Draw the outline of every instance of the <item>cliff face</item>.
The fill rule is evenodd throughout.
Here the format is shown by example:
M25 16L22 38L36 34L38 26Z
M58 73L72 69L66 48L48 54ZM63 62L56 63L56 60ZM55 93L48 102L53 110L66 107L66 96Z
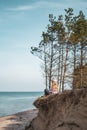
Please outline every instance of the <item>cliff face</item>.
M42 97L38 99L34 102L34 104L39 110L38 116L31 122L31 124L27 130L87 130L87 89L85 89L87 88L73 91L66 91L61 94L50 95L46 97Z

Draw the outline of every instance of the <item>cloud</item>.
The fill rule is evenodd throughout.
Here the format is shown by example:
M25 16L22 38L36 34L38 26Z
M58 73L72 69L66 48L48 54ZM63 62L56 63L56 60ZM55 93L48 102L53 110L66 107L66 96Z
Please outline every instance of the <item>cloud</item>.
M27 11L36 9L41 8L60 8L58 9L63 8L70 7L74 8L72 7L77 7L78 3L80 5L78 6L82 6L86 7L87 6L86 2L87 4L86 0L81 1L83 0L75 1L77 0L70 0L72 1L68 0L61 0L63 1L59 0L58 1L56 0L52 1L54 0L47 0L49 1L43 0L39 1L35 0L37 1L30 3L30 2L24 5L20 4L22 5L17 5L14 7L10 7L6 9L9 11Z
M30 5L22 5L11 8L9 8L6 10L13 11L26 11L40 8L42 9L43 8L60 8L60 7L64 8L67 4L64 4L65 2L64 3L59 1L58 2L56 1L57 2L53 1L55 2L49 1L38 1L34 3L33 3Z
M31 10L32 8L32 6L24 5L26 6L19 6L11 8L6 9L8 10L11 11L22 11Z
M81 2L83 1L75 1L75 2L67 0L65 1L61 0L63 1L37 1L33 3L30 5L31 4L27 5L29 4L25 5L22 5L11 8L9 8L6 10L13 11L27 11L36 9L41 8L41 9L44 8L58 8L58 9L62 8L63 10L63 8L72 7L70 6L74 7L75 6L76 7L79 2L79 6L81 6L85 7L86 5L86 1Z

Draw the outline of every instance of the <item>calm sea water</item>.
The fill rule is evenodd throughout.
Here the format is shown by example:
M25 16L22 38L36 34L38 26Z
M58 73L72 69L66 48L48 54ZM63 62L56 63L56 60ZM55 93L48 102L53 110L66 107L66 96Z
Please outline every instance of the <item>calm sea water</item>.
M4 116L12 114L23 111L31 109L32 109L36 108L33 106L33 102L39 97L43 95L43 92L0 92L0 116Z

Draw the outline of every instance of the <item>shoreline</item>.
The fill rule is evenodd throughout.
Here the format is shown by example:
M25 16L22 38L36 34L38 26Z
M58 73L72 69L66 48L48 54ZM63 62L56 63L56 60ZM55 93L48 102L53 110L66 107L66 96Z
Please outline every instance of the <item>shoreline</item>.
M32 109L25 111L16 113L14 114L4 116L0 117L0 130L25 130L26 127L29 126L30 123L33 119L34 118L36 117L38 113L38 109Z
M9 114L5 115L1 115L0 118L4 117L8 117L9 116L18 114L23 113L28 111L32 111L37 109L35 108L30 108L32 109L21 110L23 111L16 112Z

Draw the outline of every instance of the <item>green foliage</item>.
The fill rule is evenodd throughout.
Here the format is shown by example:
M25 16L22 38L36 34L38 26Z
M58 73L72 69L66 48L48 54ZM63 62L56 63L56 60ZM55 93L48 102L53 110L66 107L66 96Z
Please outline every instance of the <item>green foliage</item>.
M65 15L59 15L58 18L54 16L52 15L54 14L49 14L49 23L47 26L47 31L42 33L42 41L40 42L38 47L31 47L31 53L37 56L41 59L43 60L43 70L46 83L46 87L47 87L49 83L49 88L51 84L51 78L55 76L57 79L60 86L60 89L64 90L65 86L68 86L65 84L71 84L71 87L74 88L76 82L77 85L78 84L78 80L77 80L77 84L75 79L75 77L74 79L77 66L83 66L86 65L87 61L87 50L86 52L87 46L87 20L85 17L85 16L82 11L79 11L79 14L76 16L74 16L74 10L71 8L67 8L69 9L65 9ZM84 73L81 73L81 77L79 80L81 80L81 86L83 85L82 78ZM70 77L72 79L69 81ZM78 64L79 62L79 65ZM72 83L69 83L70 82Z

